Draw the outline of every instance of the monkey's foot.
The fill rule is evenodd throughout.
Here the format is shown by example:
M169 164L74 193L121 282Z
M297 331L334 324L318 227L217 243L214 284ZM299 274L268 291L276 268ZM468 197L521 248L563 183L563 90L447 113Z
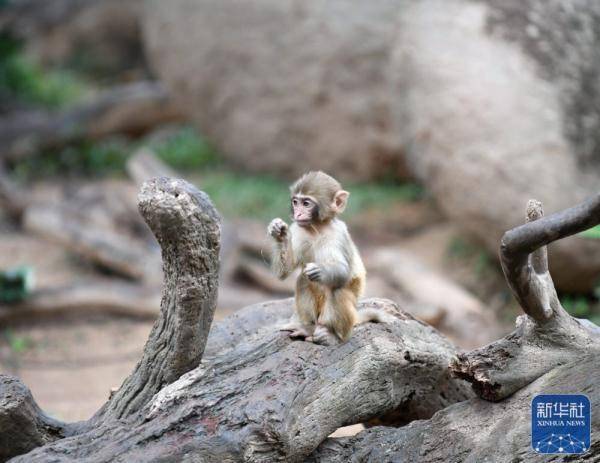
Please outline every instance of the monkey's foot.
M296 323L289 323L278 329L281 331L289 331L289 338L300 338L304 339L311 336L313 330L306 327L307 326L300 325Z
M332 333L324 326L318 325L313 334L305 339L305 340L313 343L327 346L338 345L340 342L337 337Z

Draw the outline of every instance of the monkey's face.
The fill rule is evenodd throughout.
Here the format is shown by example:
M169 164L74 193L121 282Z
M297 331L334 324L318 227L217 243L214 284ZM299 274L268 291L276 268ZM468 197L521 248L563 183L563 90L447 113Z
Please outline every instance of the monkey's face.
M297 195L292 197L291 204L293 220L301 227L307 227L318 221L319 213L319 207L316 201L312 198L308 196L303 196Z

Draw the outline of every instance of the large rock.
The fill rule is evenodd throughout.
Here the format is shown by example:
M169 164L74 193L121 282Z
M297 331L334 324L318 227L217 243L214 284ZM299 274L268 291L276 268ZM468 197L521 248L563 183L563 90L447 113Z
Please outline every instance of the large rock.
M294 176L312 167L332 171L343 178L369 178L404 175L401 147L390 129L390 97L387 68L396 23L395 19L401 0L366 2L347 0L292 1L288 0L241 1L237 0L161 0L151 2L145 16L144 39L150 62L163 80L167 82L182 105L190 110L202 130L235 165L257 172L270 172Z
M112 76L115 72L143 67L143 58L139 22L142 0L13 0L0 11L0 28L23 40L29 53L45 64L72 65L91 71L104 73Z
M248 170L293 175L311 168L323 168L345 178L372 178L404 175L404 165L427 186L446 214L496 252L502 233L523 221L526 202L531 198L542 200L547 214L575 204L597 190L600 162L600 3L594 1L492 0L391 0L372 2L345 0L263 0L252 2L236 0L152 0L144 16L144 39L151 63L198 124L232 162ZM600 276L600 242L577 237L551 245L552 272L561 289L589 290Z
M493 251L497 250L503 232L523 222L527 200L535 197L543 202L546 214L574 205L598 190L600 161L600 3L592 0L573 3L556 1L514 0L499 2L424 0L407 3L399 19L391 67L396 93L403 98L394 107L394 126L404 140L411 140L406 160L434 196L446 215L477 236ZM576 237L553 244L549 249L552 274L560 288L570 290L588 290L600 278L600 241Z

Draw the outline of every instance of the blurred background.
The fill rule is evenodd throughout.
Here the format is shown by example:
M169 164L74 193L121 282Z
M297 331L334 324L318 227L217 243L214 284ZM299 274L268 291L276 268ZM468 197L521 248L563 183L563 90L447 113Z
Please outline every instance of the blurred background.
M137 361L160 305L161 277L159 248L137 212L136 193L142 181L158 174L184 177L209 194L223 216L221 280L217 320L249 304L293 295L293 279L280 283L268 272L269 244L265 230L272 217L289 217L287 184L306 170L322 169L341 180L352 196L345 217L368 267L367 296L392 298L404 309L441 330L465 350L484 344L511 330L519 310L504 281L496 253L503 232L523 222L528 198L541 199L548 215L597 193L600 176L600 2L545 0L384 0L372 3L347 0L50 0L0 0L0 371L21 377L47 413L67 421L89 418L108 397L111 387L118 387ZM600 321L600 230L595 228L550 246L551 270L565 308L578 317Z

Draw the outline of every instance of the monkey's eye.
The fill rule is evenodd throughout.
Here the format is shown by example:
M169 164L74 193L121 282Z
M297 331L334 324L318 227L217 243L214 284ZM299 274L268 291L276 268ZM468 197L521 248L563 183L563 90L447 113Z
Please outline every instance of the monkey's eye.
M303 202L303 206L305 207L309 207L311 204L311 202L307 200L304 200Z
M297 206L299 201L297 201L299 200L295 198L291 200L293 201L292 202L293 206Z

